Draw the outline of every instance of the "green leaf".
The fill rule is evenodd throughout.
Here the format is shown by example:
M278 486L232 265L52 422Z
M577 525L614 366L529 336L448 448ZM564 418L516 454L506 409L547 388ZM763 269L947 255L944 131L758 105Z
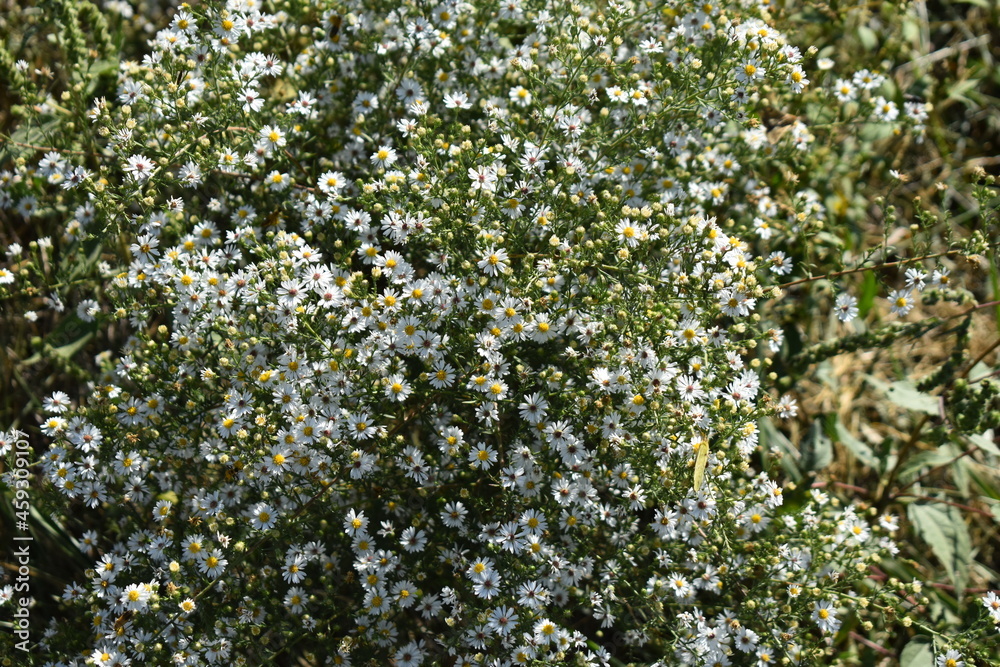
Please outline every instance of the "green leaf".
M948 99L965 100L972 102L965 94L978 87L980 83L980 79L967 79L956 83L949 91L948 95Z
M886 395L889 400L901 407L911 410L934 415L939 413L939 403L938 399L925 393L918 391L913 383L909 381L900 381L892 384L889 388Z
M901 25L901 32L905 40L915 45L920 45L920 25L915 19L905 19Z
M969 472L970 476L978 487L978 499L993 508L994 503L1000 504L1000 487L992 472L990 468L988 474L981 474L982 468L975 466L970 466ZM1000 509L990 509L996 514ZM996 518L1000 519L1000 515Z
M856 31L859 40L866 51L875 51L878 44L878 37L874 30L866 26L859 26Z
M950 467L951 476L959 493L962 497L968 498L971 480L969 470L969 461L967 457L961 457L954 460ZM956 452L960 453L960 448L956 447Z
M982 362L978 362L969 372L967 375L968 379L974 380L993 373L996 369L990 367Z
M100 259L103 249L99 243L87 243L81 249L86 252L89 246L89 254L84 258L77 256L71 255L67 257L63 264L64 268L68 271L67 280L70 281L78 279L93 267Z
M989 454L996 456L1000 456L1000 450L995 443L995 435L993 429L990 429L981 434L966 435L969 441L980 449Z
M63 320L50 336L48 340L53 341L60 339L65 340L72 334L71 342L52 348L52 353L65 360L70 360L96 335L96 324L84 322L73 314ZM20 362L19 366L30 366L41 361L46 357L39 351Z
M872 142L883 140L893 136L895 128L891 123L885 122L869 123L861 127L858 133L862 140Z
M924 636L916 636L905 646L901 653L899 663L900 667L933 667L934 663L933 644L931 640Z
M97 76L117 73L120 63L118 60L106 59L96 61L89 66L88 73L92 75Z
M996 501L989 503L991 513L995 521L1000 525L1000 502Z
M53 349L53 352L64 359L70 359L81 349L85 346L94 335L94 332L89 332L77 340L65 345Z
M930 547L947 572L956 589L956 597L960 597L968 578L971 561L971 541L964 518L958 508L942 504L916 503L909 505L907 514L917 533Z
M825 385L836 391L839 387L838 379L834 371L832 362L828 359L823 361L816 367L815 374L816 379L823 383Z
M800 447L800 464L803 471L814 471L823 469L833 461L833 451L832 442L823 429L823 417L815 419L807 435L802 441Z
M925 469L946 465L958 456L960 452L955 446L949 443L932 450L924 451L909 457L901 466L898 474L900 481L907 483L915 476Z
M65 557L84 566L89 566L89 562L79 549L77 541L67 530L57 517L43 515L32 505L29 509L32 530L46 536L51 543L61 551Z
M839 237L829 232L818 232L813 238L812 243L822 243L823 245L835 248L841 248L845 245L843 240Z
M839 419L835 425L837 441L842 445L861 462L865 465L881 472L883 469L881 462L870 447L864 442L852 435Z
M858 305L859 313L859 317L863 319L873 307L878 290L877 280L873 271L865 271L860 293Z
M913 382L906 380L888 384L869 375L868 382L885 395L888 400L899 407L916 412L934 415L939 414L939 402L937 398L928 394L919 391Z
M59 125L59 121L54 120L43 123L40 127L30 123L24 123L18 126L11 136L12 142L25 143L36 143L40 140L43 140L46 135L55 131Z
M771 450L776 450L782 454L780 461L782 466L791 479L796 482L801 481L803 474L796 462L799 458L799 452L787 437L778 430L770 419L765 418L760 421L760 440L765 460L769 458Z

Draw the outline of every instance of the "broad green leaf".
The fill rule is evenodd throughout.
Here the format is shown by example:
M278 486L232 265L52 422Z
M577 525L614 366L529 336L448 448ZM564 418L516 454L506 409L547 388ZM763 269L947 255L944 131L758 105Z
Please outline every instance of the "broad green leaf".
M964 499L969 497L969 486L972 482L970 461L968 456L963 455L967 448L965 443L954 433L951 438L952 446L955 453L954 460L949 468L951 471L951 478L955 483L955 487Z
M99 260L103 249L99 243L93 243L86 258L76 257L72 257L72 260L68 259L66 263L73 262L67 266L65 263L64 267L69 271L67 280L75 280L91 269Z
M953 99L957 99L968 100L965 94L979 87L980 79L966 79L966 80L958 82L949 90L948 98Z
M94 331L88 331L82 336L71 343L53 348L52 351L58 356L67 360L72 359L75 354L81 350L94 335ZM41 361L43 357L41 352L36 352L20 363L19 366L30 366Z
M966 456L960 458L956 458L949 468L953 480L957 490L962 497L969 497L969 490L971 481L969 471L969 460ZM961 448L956 448L957 453Z
M900 655L899 663L900 667L933 667L934 663L933 643L930 639L924 636L916 636L905 646Z
M1000 502L994 502L990 504L990 511L994 518L997 523L1000 523Z
M967 435L969 441L980 449L989 454L996 456L1000 455L1000 451L995 442L995 435L993 429L990 429L981 434Z
M24 123L18 126L11 136L11 142L24 143L35 143L45 138L49 134L55 131L59 126L59 120L51 120L41 125L40 127L32 123Z
M865 141L874 142L889 138L894 135L894 126L887 122L881 122L879 123L870 123L863 126L859 129L859 136Z
M841 248L845 245L843 240L839 237L832 233L823 231L814 235L812 242L815 243L821 243L824 245L837 248Z
M923 451L909 457L901 464L898 475L900 480L905 483L927 469L946 465L953 460L962 452L951 443L946 443L933 450Z
M878 290L877 280L873 271L865 271L863 281L861 287L858 305L859 313L859 317L863 319L866 316L873 306Z
M980 501L984 502L992 508L994 503L1000 504L1000 480L997 479L991 468L987 474L982 474L984 471L983 467L977 466L970 466L969 471L970 476L977 486L978 497ZM995 512L1000 510L990 510Z
M960 597L968 578L971 561L971 542L967 526L961 513L957 508L942 504L916 503L909 505L907 514L917 533L930 547L932 551L944 567L956 589L956 596Z
M815 471L823 469L831 463L833 458L833 451L832 442L823 430L823 418L817 418L812 424L808 433L800 445L802 471Z
M118 70L120 63L116 60L99 60L91 63L86 72L81 74L85 82L85 92L88 96L92 94L104 76L114 75Z
M877 389L884 394L887 399L894 404L905 409L932 415L939 415L939 403L937 398L917 390L914 383L908 380L899 381L888 384L869 375L868 381Z
M81 349L85 346L94 335L94 332L89 332L77 340L60 347L54 348L53 352L64 359L70 359Z
M919 45L920 41L920 26L916 20L912 19L905 19L901 25L901 31L905 40L915 45Z
M79 549L77 540L67 531L65 527L56 516L45 516L34 507L29 507L30 523L33 532L38 531L36 535L41 534L46 536L52 544L58 548L69 559L85 566L89 566L87 559Z
M871 448L866 443L852 435L838 418L836 428L837 441L849 451L861 462L867 466L881 472L883 468L880 461Z
M878 37L874 30L866 26L859 26L857 29L857 37L866 51L873 51L877 48L878 42Z
M996 369L990 367L982 362L978 362L969 372L967 375L968 379L974 380L993 373Z
M834 371L832 362L828 359L823 361L816 367L815 374L816 379L823 383L825 385L836 391L839 387L839 383L836 375Z
M771 451L776 450L782 454L780 461L782 466L791 479L796 482L801 481L803 475L798 465L799 452L789 439L776 428L770 419L765 418L760 421L760 440L765 458L769 457Z

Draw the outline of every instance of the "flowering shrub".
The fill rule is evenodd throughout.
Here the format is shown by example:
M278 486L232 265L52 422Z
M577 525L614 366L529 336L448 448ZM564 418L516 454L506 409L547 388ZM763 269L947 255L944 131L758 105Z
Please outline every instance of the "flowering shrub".
M870 576L896 554L900 518L885 505L844 502L804 476L825 466L823 425L781 471L772 465L782 437L773 422L796 417L799 405L780 384L791 372L850 349L881 347L944 325L946 316L856 332L844 339L783 352L782 295L814 277L795 265L823 244L829 204L814 187L788 188L773 177L807 170L819 146L855 123L922 140L930 104L893 99L884 75L869 69L827 75L830 64L790 42L765 4L464 2L230 2L179 6L148 40L140 59L117 62L111 25L122 20L80 1L57 4L69 19L58 40L68 56L60 100L45 97L41 74L2 52L24 119L8 150L0 203L7 216L60 221L60 233L24 248L10 245L0 279L11 298L46 297L57 312L67 298L81 342L41 349L90 385L81 402L59 391L45 399L40 464L51 513L82 516L74 539L87 560L64 590L61 613L37 640L42 664L394 664L827 664L838 636L876 631L920 606L921 584ZM947 264L904 259L905 281L886 289L890 311L903 317L920 302L953 301L976 310L979 296L958 286ZM991 592L980 611L951 637L910 618L936 640L940 665L978 656L1000 606ZM995 239L981 231L950 237L940 259L986 253ZM807 103L851 109L827 131L795 114ZM872 308L843 290L827 299L842 323ZM96 371L77 366L72 357L94 335L108 341ZM981 411L961 428L971 435L1000 426L995 412ZM951 381L966 359L959 350L950 371L927 381L924 392ZM935 523L937 505L909 517ZM978 192L986 210L992 185L983 179ZM880 260L872 252L844 276ZM958 392L947 408L962 419Z

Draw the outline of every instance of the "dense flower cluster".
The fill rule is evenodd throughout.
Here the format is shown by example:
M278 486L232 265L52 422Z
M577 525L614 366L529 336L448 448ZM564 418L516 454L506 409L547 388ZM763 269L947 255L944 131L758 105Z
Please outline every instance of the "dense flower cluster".
M767 372L783 334L758 313L793 265L775 243L825 215L824 203L808 188L781 202L754 175L757 164L806 149L815 138L801 119L769 129L757 119L763 89L791 98L812 86L805 56L775 28L757 3L573 6L542 2L324 3L266 12L254 0L230 0L224 5L181 6L142 61L121 64L116 99L94 99L89 118L113 164L99 175L59 153L47 153L34 167L2 174L0 205L30 218L45 187L79 193L62 243L121 227L131 240L126 264L105 266L109 293L74 304L81 319L128 319L134 335L79 409L58 393L46 402L44 471L65 502L117 515L119 530L79 540L94 564L63 595L92 622L89 636L54 622L40 648L53 664L163 664L266 664L281 654L317 656L327 664L527 664L534 661L608 665L609 657L689 665L813 663L858 598L850 587L880 558L894 553L895 516L870 516L823 493L783 487L760 471L760 420L795 415L795 400L771 394ZM828 86L831 99L860 102L874 120L922 129L924 106L877 96L882 77L866 70ZM891 300L902 315L927 276L917 273ZM856 300L843 294L835 303L841 320L857 315ZM782 510L788 490L796 491L796 511ZM0 283L14 283L15 271L0 268Z

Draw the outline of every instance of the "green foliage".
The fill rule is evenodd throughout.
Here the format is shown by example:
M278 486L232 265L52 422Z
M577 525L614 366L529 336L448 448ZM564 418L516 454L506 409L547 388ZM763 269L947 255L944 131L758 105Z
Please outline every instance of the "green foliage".
M972 556L971 541L962 513L954 506L934 504L911 503L907 508L908 516L918 534L930 547L935 555L945 568L957 592L961 594L969 578Z

